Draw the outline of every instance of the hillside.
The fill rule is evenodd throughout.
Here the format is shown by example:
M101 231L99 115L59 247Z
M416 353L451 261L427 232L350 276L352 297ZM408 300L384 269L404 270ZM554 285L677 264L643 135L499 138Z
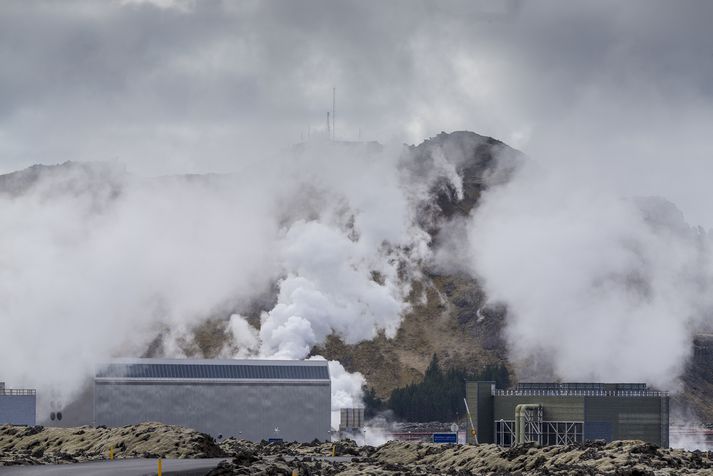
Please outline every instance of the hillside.
M349 346L333 335L324 345L314 348L312 353L339 360L348 370L362 372L380 397L386 398L393 389L420 380L434 353L447 365L476 369L506 361L506 350L501 335L505 309L485 307L486 299L476 280L463 272L443 273L435 265L424 268L421 280L415 282L409 300L413 308L405 315L395 339L387 339L381 336L376 339ZM438 149L450 157L463 184L461 197L447 182L437 182L431 191L432 201L421 205L420 216L421 225L431 233L433 246L438 247L447 240L457 240L464 231L459 225L477 204L483 191L491 184L506 180L522 157L520 153L496 140L468 132L457 132L450 134L443 133L409 150L417 175L424 175L435 166L433 162L433 150ZM448 230L448 237L442 237L443 230Z
M413 308L405 316L396 338L389 340L382 337L354 345L346 345L337 337L331 337L325 344L314 349L313 353L340 360L348 370L362 372L379 397L386 398L393 389L421 380L432 355L436 353L445 367L453 366L478 371L490 364L503 363L508 366L507 350L501 334L506 316L505 307L489 308L484 306L487 300L476 279L466 273L442 273L436 268L426 267L422 280L415 284L412 297L424 291L427 298L424 303L412 298ZM423 161L433 147L440 147L444 152L457 155L458 174L462 176L464 186L462 198L458 198L452 189L445 187L433 190L434 201L423 208L433 226L429 228L435 246L440 246L442 229L459 232L458 221L468 216L489 184L499 183L507 179L523 156L499 141L464 132L449 134L442 134L411 149L415 161ZM699 336L692 342L693 354L682 380L682 393L673 396L672 409L673 418L697 418L705 422L713 422L713 408L710 404L710 396L713 392L713 340L708 336ZM505 170L494 180L492 174L497 162L505 158ZM646 213L651 200L642 200L642 212ZM674 206L665 202L678 214Z
M502 336L507 310L504 306L489 304L477 280L455 261L452 255L441 257L437 250L457 247L460 240L465 239L465 221L478 204L482 194L489 187L507 181L525 158L521 153L494 139L469 132L442 133L416 146L405 147L401 159L406 181L427 185L429 189L417 206L418 225L428 233L434 257L413 274L407 299L409 305L394 337L389 339L383 331L372 339L350 344L336 333L329 335L325 342L312 347L310 353L341 362L349 372L361 372L379 397L387 399L393 390L421 380L434 353L444 367L460 367L475 372L495 363L509 366L506 344ZM126 183L139 180L120 168L104 164L78 164L69 162L58 166L34 166L26 170L0 176L0 195L13 199L33 189L44 202L67 192L91 196L91 210L103 207L120 196ZM140 340L149 342L140 353L146 356L160 356L177 351L168 347L175 344L185 356L223 357L232 344L227 317L233 312L242 314L252 326L259 327L262 313L269 311L276 303L278 290L274 286L240 302L230 303L231 307L207 310L202 323L167 346L164 341L170 333L169 326L162 326ZM713 407L709 403L713 388L713 346L709 339L699 338L696 342L696 352L683 379L684 391L674 402L677 407L690 409L704 421L713 422ZM216 176L190 176L191 182L216 180ZM142 185L150 189L152 181L166 181L170 178L143 180ZM371 274L376 283L382 279L377 272ZM449 174L458 176L459 180L446 180Z

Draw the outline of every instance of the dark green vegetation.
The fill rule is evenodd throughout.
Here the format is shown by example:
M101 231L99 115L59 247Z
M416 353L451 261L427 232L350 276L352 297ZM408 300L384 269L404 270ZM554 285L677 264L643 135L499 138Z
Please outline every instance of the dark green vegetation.
M421 382L394 389L386 403L377 397L373 389L368 389L365 393L365 401L367 417L373 416L383 409L391 409L395 416L400 419L413 422L428 422L437 421L444 422L461 420L465 413L463 400L466 395L465 384L466 380L495 381L500 388L509 386L510 380L509 373L506 367L502 365L489 365L479 372L471 373L461 368L442 369L436 354L434 354Z

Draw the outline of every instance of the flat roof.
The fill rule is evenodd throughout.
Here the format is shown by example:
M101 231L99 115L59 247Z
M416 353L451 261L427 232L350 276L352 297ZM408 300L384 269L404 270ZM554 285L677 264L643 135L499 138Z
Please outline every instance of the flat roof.
M512 389L529 390L556 390L630 390L647 390L647 383L631 383L587 382L520 382Z
M251 381L313 381L318 380L329 381L328 361L324 360L274 360L252 359L116 359L97 367L95 379L99 381L134 380L205 380L232 381L236 380Z

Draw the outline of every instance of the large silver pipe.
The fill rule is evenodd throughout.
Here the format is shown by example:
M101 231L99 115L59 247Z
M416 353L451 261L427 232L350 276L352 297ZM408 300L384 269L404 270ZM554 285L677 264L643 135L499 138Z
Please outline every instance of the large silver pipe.
M525 441L525 417L527 409L538 409L542 406L539 404L518 404L515 408L515 444L523 444Z

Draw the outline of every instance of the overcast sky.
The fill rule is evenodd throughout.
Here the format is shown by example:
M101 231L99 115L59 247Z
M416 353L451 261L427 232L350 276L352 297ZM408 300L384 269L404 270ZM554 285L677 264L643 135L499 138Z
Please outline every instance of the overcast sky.
M713 3L704 1L659 2L551 1L259 1L177 0L127 1L71 0L63 1L4 0L0 5L0 173L39 163L56 163L68 160L118 160L138 175L239 170L247 161L266 160L311 130L323 129L333 86L337 88L336 134L340 138L416 143L441 131L471 130L504 140L546 164L567 164L575 173L592 174L628 193L664 195L679 204L690 222L713 227L706 209L711 198L713 109Z

